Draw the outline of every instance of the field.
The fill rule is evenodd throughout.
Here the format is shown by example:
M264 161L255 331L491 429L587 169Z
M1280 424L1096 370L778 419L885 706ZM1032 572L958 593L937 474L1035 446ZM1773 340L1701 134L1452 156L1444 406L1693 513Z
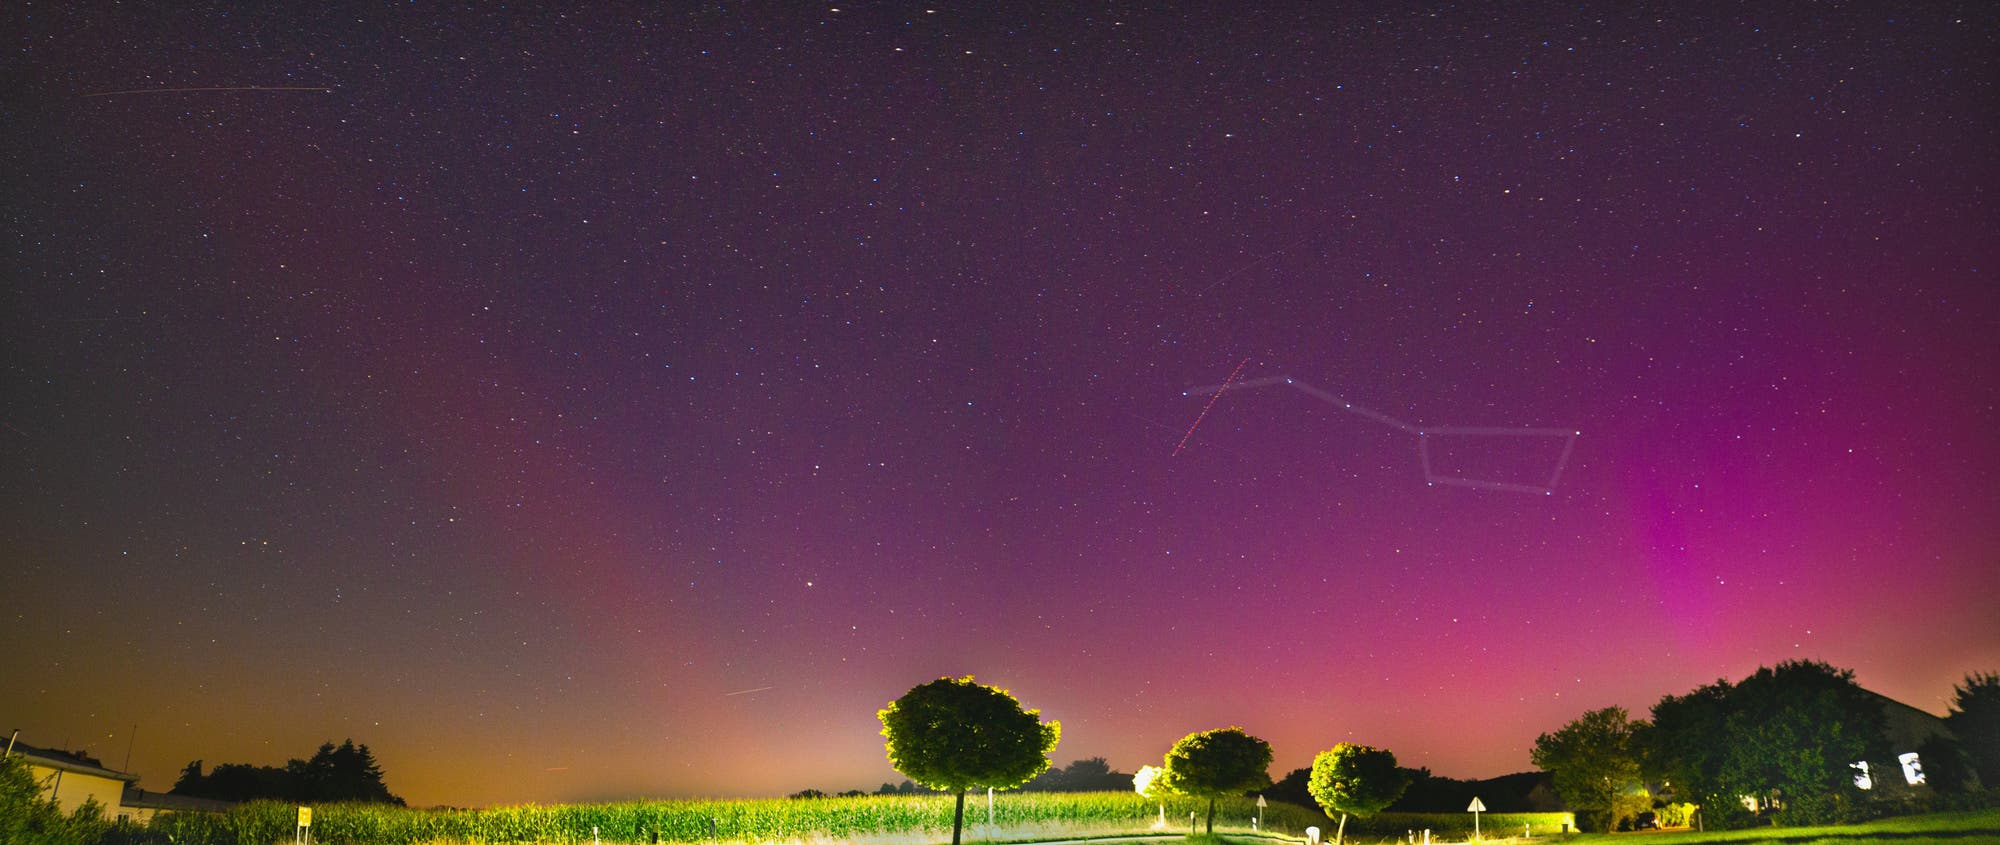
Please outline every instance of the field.
M519 843L631 845L680 842L896 845L926 845L949 841L952 804L950 796L926 795L796 800L667 801L585 805L499 807L480 810L418 810L369 805L325 805L314 807L313 841L322 845L504 845ZM1554 835L1570 814L1483 814L1480 825L1486 841L1605 843L1620 845L1714 845L1768 842L1789 845L1848 845L1889 841L1902 845L1968 845L1975 842L2000 842L2000 809L1888 819L1859 825L1710 832L1679 831L1642 834ZM1163 832L1187 834L1190 813L1203 813L1206 805L1183 799L1166 802L1166 830L1157 829L1160 806L1130 793L999 793L994 804L994 824L987 825L985 796L968 796L966 842L1022 842ZM222 815L164 816L154 822L152 834L165 834L174 845L275 845L292 840L297 809L289 805L259 802ZM1404 841L1405 834L1430 829L1438 842L1464 842L1472 837L1470 814L1386 814L1348 822L1348 841L1365 845ZM1298 841L1309 824L1331 839L1335 824L1317 812L1275 802L1265 810L1262 832ZM1240 843L1279 840L1245 837L1258 810L1249 799L1218 802L1216 828ZM1533 839L1520 838L1526 825Z
M429 843L618 843L622 845L659 842L786 843L856 842L877 845L917 845L949 840L953 803L949 795L923 795L793 800L669 801L584 805L502 807L478 810L419 810L370 805L326 805L313 808L313 841L322 845L425 845ZM1015 793L999 793L994 803L994 824L988 826L985 795L968 796L966 810L967 841L1011 841L1153 832L1161 806L1131 793ZM293 839L296 807L267 802L247 805L225 814L162 816L152 829L168 834L175 845L269 845ZM1317 812L1275 803L1265 810L1266 828L1296 836L1309 824L1331 829ZM1252 800L1235 799L1217 803L1217 830L1248 831L1257 810ZM1169 832L1187 833L1189 812L1205 812L1205 804L1173 799L1165 804Z

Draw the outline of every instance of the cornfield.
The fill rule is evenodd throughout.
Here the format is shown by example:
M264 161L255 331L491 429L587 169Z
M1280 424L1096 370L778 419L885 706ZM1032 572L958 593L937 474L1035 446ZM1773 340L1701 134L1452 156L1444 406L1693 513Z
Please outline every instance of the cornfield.
M471 810L411 809L369 804L315 805L310 835L315 845L502 845L509 843L640 845L701 842L744 843L878 842L887 845L917 845L948 840L953 814L953 796L933 795L809 799L666 801L544 806L530 805ZM1160 804L1131 793L1006 793L995 797L992 825L988 825L985 795L967 795L966 838L972 841L1007 841L1061 836L1148 832L1161 818ZM177 845L276 845L294 840L297 809L291 805L259 801L222 814L162 814L151 827ZM1326 826L1326 817L1303 808L1273 803L1264 812L1264 829L1298 834L1306 825ZM1252 798L1217 802L1216 829L1247 830L1258 811ZM1188 831L1190 813L1205 814L1206 803L1182 799L1165 803L1166 830Z

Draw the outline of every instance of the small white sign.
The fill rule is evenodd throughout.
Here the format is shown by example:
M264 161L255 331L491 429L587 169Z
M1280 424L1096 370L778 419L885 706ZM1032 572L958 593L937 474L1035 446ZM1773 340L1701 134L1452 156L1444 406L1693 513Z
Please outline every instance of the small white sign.
M1481 800L1477 797L1475 797L1466 811L1475 813L1487 811Z
M1256 806L1260 808L1266 808L1267 806L1266 800L1264 796L1260 795L1257 798Z

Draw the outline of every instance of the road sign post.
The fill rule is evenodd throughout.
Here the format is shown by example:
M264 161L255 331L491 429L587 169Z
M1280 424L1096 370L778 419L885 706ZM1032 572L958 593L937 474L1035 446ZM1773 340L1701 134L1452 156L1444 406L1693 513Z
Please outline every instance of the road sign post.
M1480 838L1479 814L1487 809L1481 800L1475 796L1467 809L1475 815L1475 839Z
M308 806L302 806L298 807L297 824L295 831L295 843L306 845L310 844L310 830L312 815L312 809Z

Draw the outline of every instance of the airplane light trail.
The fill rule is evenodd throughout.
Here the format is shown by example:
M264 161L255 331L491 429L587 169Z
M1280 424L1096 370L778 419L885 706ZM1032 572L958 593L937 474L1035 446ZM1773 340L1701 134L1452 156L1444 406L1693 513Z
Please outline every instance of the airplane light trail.
M1246 355L1222 385L1216 388L1210 400L1187 430L1172 454L1176 456L1182 451L1194 431L1219 399L1222 393L1236 377L1249 360Z

